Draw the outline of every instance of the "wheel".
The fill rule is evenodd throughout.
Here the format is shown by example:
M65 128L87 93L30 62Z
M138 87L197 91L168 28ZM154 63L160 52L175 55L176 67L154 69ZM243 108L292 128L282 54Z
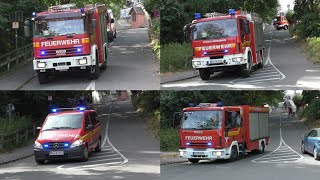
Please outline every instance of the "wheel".
M264 153L265 149L265 145L263 141L262 140L260 147L258 151L257 151L259 154Z
M238 151L236 146L232 146L230 157L229 161L234 161L238 159Z
M286 24L284 27L284 30L288 30L288 26Z
M38 72L37 74L39 83L42 84L47 84L49 79L48 76L48 75L49 74L45 73Z
M89 147L85 146L83 152L81 161L85 162L88 161L89 153L88 148Z
M315 160L319 160L320 158L318 155L317 150L314 146L313 153L313 155Z
M208 69L199 69L200 78L203 80L209 80L210 78L210 73Z
M101 152L101 139L99 137L99 141L97 147L95 149L96 152Z
M105 70L107 67L107 55L108 57L107 52L108 52L106 48L105 50L105 61L102 63L101 68L103 70Z
M248 54L248 60L247 64L242 66L242 71L241 69L242 77L249 77L252 69L252 56L250 52Z
M259 55L261 59L261 62L258 64L258 68L262 69L264 65L265 61L264 63L264 58L262 54L262 52L260 52Z
M109 38L108 36L108 41L111 42L113 42L113 38L114 38L112 33L111 32Z
M188 161L194 164L199 162L199 159L188 159Z
M40 165L43 165L45 162L45 160L41 160L35 159L36 163Z
M89 79L98 79L99 75L100 75L100 71L99 62L98 55L95 56L97 56L96 59L96 65L92 67L89 71Z
M304 142L302 142L301 147L301 151L303 154L307 154L306 153L304 145Z

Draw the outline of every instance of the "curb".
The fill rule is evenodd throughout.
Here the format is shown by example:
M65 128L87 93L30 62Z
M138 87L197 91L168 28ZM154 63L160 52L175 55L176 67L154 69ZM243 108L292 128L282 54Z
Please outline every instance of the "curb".
M24 85L28 84L30 82L38 75L35 74L37 73L33 74L33 76L29 78L29 79L25 81L14 90L21 90L22 89Z
M193 74L192 75L191 72L192 71L188 71L186 72L182 72L181 74L183 73L191 73L182 77L180 75L180 78L178 73L174 74L176 75L167 76L170 78L166 78L160 77L161 79L159 80L161 80L160 84L164 84L169 83L180 81L194 78L199 76L199 74L196 70L196 72L194 70L193 72L192 70ZM196 73L194 74L194 72ZM167 79L169 80L166 80Z
M1 162L0 165L4 165L7 164L20 160L30 157L34 155L34 153L30 154L32 155L27 155L22 157L16 158L18 159L10 160L5 162Z
M180 160L182 161L178 161L166 162L161 162L160 160L160 165L165 165L176 164L188 162L188 160L182 160L184 161Z

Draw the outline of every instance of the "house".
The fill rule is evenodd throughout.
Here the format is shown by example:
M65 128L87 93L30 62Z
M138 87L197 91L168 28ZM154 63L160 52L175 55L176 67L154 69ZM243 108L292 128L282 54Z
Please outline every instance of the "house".
M136 7L132 7L129 13L131 16L131 28L133 29L137 28L146 27L147 25L146 14L142 7L134 6Z

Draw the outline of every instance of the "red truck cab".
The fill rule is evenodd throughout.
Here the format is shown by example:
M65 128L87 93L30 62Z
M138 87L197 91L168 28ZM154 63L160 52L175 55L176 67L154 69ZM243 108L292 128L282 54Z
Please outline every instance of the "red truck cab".
M264 152L264 148L269 142L269 136L268 117L269 109L264 107L260 107L244 105L240 106L228 106L218 107L209 103L203 103L196 107L186 107L181 115L181 121L179 144L180 157L188 159L191 163L197 163L201 160L220 159L225 159L236 160L241 153L254 152Z
M101 132L100 123L97 114L94 110L86 110L83 106L78 108L58 109L53 109L51 113L47 116L42 126L38 128L40 131L38 136L34 143L34 147L35 161L39 164L44 164L46 160L76 159L84 161L87 161L88 159L89 152L93 151L100 152L101 150Z
M282 29L287 30L289 27L289 23L284 15L278 15L280 16L276 16L274 20L274 25L277 30L281 30Z

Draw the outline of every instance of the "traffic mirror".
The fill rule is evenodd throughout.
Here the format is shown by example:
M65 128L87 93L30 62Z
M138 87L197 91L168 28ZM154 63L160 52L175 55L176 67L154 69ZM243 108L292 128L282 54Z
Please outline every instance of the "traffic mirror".
M180 127L181 117L182 119L182 113L180 112L175 112L173 116L173 120L172 127L176 128L179 127Z

